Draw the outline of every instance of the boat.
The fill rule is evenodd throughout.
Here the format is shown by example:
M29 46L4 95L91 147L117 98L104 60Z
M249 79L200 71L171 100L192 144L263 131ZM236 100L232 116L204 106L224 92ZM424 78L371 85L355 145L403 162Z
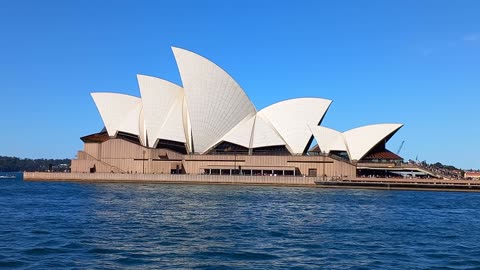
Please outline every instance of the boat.
M0 179L16 179L16 176L12 175L0 175Z

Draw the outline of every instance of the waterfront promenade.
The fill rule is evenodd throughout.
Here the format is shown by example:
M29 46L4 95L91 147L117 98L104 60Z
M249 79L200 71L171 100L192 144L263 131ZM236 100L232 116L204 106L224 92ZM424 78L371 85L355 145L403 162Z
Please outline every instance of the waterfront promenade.
M442 190L465 191L480 191L480 181L467 180L425 179L383 178L351 178L347 179L333 178L331 179L319 177L267 176L213 175L186 175L164 174L131 174L109 173L58 173L36 172L24 172L24 180L31 181L53 181L76 182L99 183L160 183L203 184L232 184L255 185L286 186L303 186L327 188L356 188L379 189L424 190Z
M351 179L339 179L317 180L315 182L318 187L331 188L358 188L381 189L385 189L416 190L441 190L464 191L471 191L480 192L480 181L470 180L459 180L441 179L431 178L427 179L413 178L353 178Z
M176 183L193 184L197 183L212 184L236 184L259 185L300 186L315 186L315 181L320 180L321 177L268 176L222 175L196 175L174 174L132 174L110 173L58 173L36 172L24 172L24 180L35 181L67 181L90 182L110 182L133 183Z

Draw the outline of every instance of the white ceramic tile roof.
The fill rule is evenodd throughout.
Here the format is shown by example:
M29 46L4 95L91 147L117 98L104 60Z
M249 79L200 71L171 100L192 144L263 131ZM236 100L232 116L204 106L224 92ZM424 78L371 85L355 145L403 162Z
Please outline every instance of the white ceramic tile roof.
M184 92L182 87L162 79L150 76L141 75L137 75L138 82L142 98L146 132L147 134L149 147L154 147L158 139L169 140L186 143L183 121L183 110Z
M345 142L344 137L342 133L333 129L321 126L312 126L311 129L313 133L319 147L322 152L328 153L331 151L347 151L347 146Z
M254 115L249 115L236 126L219 141L219 142L224 141L228 142L242 146L246 148L250 148L250 144L252 131L255 120L255 115L253 114Z
M234 79L226 72L214 63L203 57L192 52L182 49L173 47L172 49L176 59L186 96L188 107L191 127L193 146L195 152L204 153L244 119L249 115L257 111L246 94Z
M186 140L186 144L187 152L189 153L193 152L192 147L191 128L190 119L188 109L188 105L186 100L186 96L184 94L182 110L183 120L183 124L184 132Z
M275 129L270 122L262 117L260 113L252 116L249 116L230 131L227 135L222 138L219 142L224 141L230 142L248 148L258 148L271 146L286 145L285 141L283 140Z
M147 132L145 124L144 116L143 103L142 104L142 109L140 110L139 123L139 136L138 134L141 144L144 146L148 146L147 143Z
M332 101L330 100L319 98L296 98L278 102L263 109L257 113L270 122L282 138L287 144L287 146L292 154L302 154L306 149L308 143L313 134L309 127L319 125L330 105Z
M255 123L253 132L253 136L251 144L251 148L257 148L271 146L286 145L285 141L281 137L270 122L264 118L260 112L256 115Z
M301 98L291 99L276 103L257 112L251 101L235 80L222 69L207 59L184 49L172 48L177 62L183 84L183 88L167 81L149 76L137 75L142 98L117 93L91 93L109 135L114 136L120 131L138 135L143 145L154 147L157 139L185 142L189 152L204 153L222 140L250 148L257 148L269 146L285 145L292 154L301 154L306 150L308 143L314 134L321 150L327 152L334 150L348 151L351 160L359 160L378 143L388 138L401 128L402 124L384 124L365 126L342 133L319 125L330 105L332 100L317 98Z
M366 154L376 145L383 140L397 132L403 125L401 124L377 124L373 125L369 125L356 128L350 130L343 133L346 142L348 147L350 159L353 160L359 160Z
M136 135L140 135L139 131L141 119L142 102L140 98L128 95L116 93L92 93L91 95L101 116L109 136L115 136L118 131L120 131Z

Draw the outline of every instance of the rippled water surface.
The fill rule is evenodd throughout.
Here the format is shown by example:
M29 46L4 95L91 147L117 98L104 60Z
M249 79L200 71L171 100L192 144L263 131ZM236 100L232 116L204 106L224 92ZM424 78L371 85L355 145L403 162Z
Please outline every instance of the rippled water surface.
M97 184L26 182L18 180L0 180L0 267L35 269L116 269L120 268L143 269L430 269L480 269L480 193L399 191L351 190L250 186L192 185L129 184Z

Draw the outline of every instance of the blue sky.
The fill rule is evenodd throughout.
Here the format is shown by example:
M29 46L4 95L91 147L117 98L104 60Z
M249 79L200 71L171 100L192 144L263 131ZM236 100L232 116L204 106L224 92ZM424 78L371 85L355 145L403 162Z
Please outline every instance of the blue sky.
M181 84L178 72L170 46L178 46L195 52L212 60L232 75L247 93L258 109L284 99L306 96L328 98L334 101L322 125L343 131L366 124L395 122L406 124L389 142L388 147L395 153L403 140L405 144L400 154L406 159L416 159L450 164L463 168L480 168L480 110L478 105L480 85L480 1L444 1L440 0L408 1L184 1L15 1L0 0L0 122L0 155L34 158L73 158L82 145L79 137L99 131L104 125L90 96L91 92L106 91L139 95L135 74L153 75Z

